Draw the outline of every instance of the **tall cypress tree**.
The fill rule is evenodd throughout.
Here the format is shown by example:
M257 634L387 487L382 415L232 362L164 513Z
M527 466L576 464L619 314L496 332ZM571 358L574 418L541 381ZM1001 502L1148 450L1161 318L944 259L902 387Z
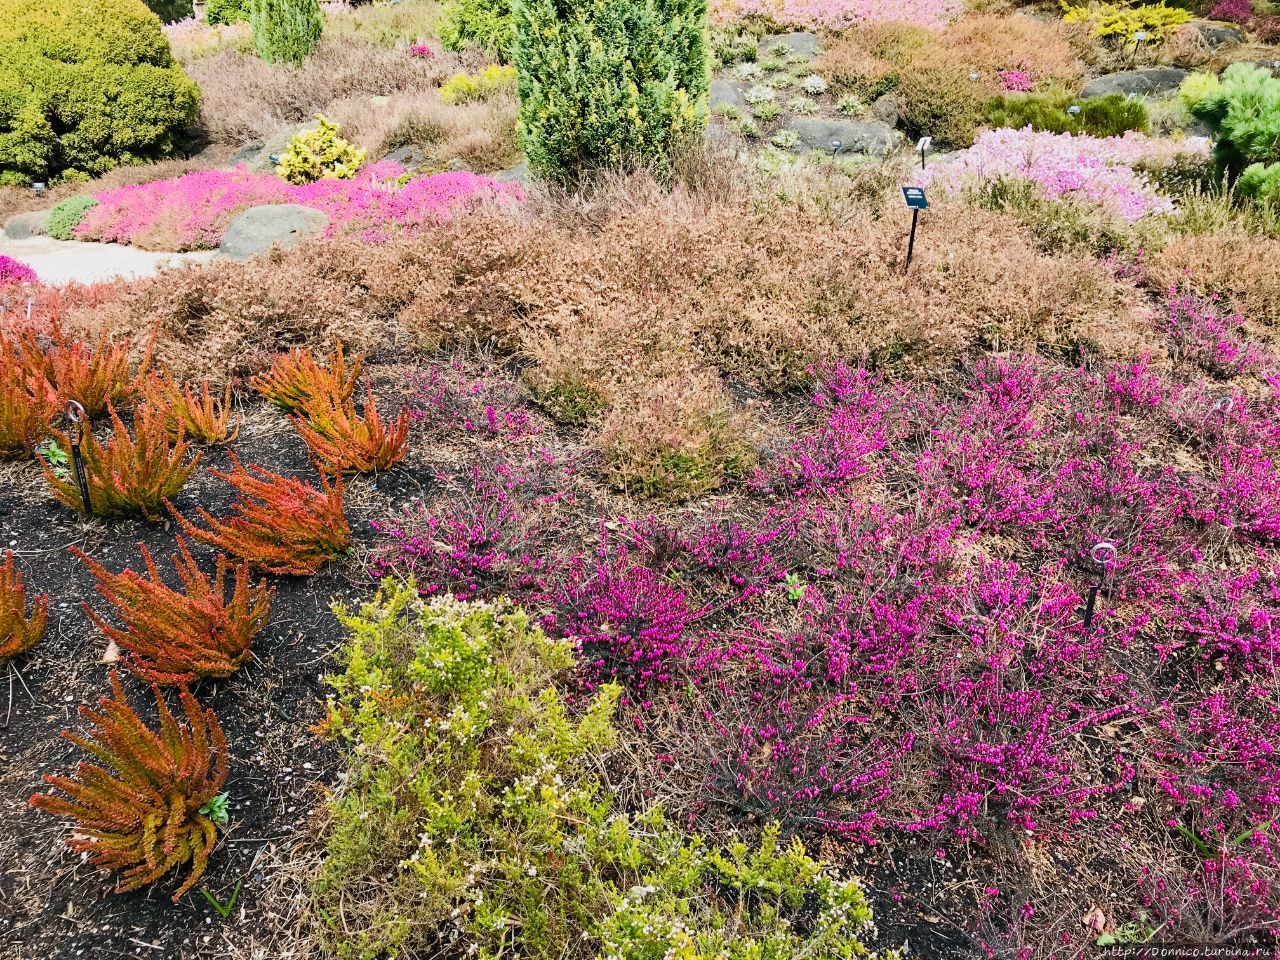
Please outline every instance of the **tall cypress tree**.
M323 16L317 0L252 0L250 18L256 47L260 57L268 63L288 63L299 66L312 52L320 40L323 23Z
M675 154L684 143L699 134L705 122L708 73L706 46L706 0L516 0L513 60L517 68L520 99L520 135L531 169L537 175L563 183L577 179L583 172L603 166L650 167L662 178L670 175Z

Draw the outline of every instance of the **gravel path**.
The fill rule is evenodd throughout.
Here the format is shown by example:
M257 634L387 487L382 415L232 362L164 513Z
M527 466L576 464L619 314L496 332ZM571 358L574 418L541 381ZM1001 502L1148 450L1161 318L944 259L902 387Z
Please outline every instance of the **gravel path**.
M131 279L153 275L164 265L188 261L205 262L212 258L213 250L181 254L146 251L123 245L54 240L48 237L38 237L22 240L9 239L0 234L0 254L9 256L30 266L41 280L52 285L63 285L70 282L90 283L120 277Z

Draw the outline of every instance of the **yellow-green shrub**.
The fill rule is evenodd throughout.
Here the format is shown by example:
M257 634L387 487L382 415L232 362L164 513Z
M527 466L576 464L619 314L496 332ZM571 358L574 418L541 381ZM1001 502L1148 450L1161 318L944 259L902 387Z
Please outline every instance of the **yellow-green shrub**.
M447 104L459 104L484 100L495 93L514 88L516 81L516 72L514 67L494 64L488 67L480 74L457 73L444 82L439 89L440 98Z
M1168 32L1192 19L1188 10L1166 6L1164 0L1153 4L1134 3L1127 0L1115 3L1095 0L1074 7L1065 0L1060 0L1064 12L1063 21L1069 23L1079 22L1091 24L1094 36L1104 39L1115 38L1124 45L1133 42L1138 32L1144 32L1149 40L1161 40Z
M365 161L365 151L339 135L337 124L318 114L317 119L319 126L315 129L295 135L276 166L276 174L293 184L306 184L324 178L351 179Z
M872 930L870 906L857 880L836 878L808 855L799 840L781 841L777 827L765 826L758 844L733 838L721 849L687 836L655 806L635 811L619 808L603 775L618 734L612 718L621 689L611 683L571 705L560 683L574 662L573 644L548 638L524 613L505 604L463 603L448 595L424 603L413 585L386 583L383 594L356 613L337 608L350 639L338 656L343 672L333 677L328 732L346 745L349 769L332 801L325 862L311 886L335 956L364 960L392 956L518 957L527 960L588 960L605 957L723 960L877 958L860 939Z
M158 19L140 0L0 0L0 183L22 184L76 174L101 174L119 165L155 160L173 154L196 114L199 91L175 63Z

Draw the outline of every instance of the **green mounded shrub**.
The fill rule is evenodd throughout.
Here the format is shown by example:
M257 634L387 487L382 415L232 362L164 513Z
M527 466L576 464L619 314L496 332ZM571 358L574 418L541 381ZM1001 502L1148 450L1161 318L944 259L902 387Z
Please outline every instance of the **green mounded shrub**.
M1280 210L1280 162L1268 164L1256 163L1246 168L1237 182L1237 190L1240 195L1254 200L1266 206Z
M320 40L323 26L323 16L317 0L251 0L250 17L255 45L260 57L268 63L300 66L314 50Z
M58 202L51 210L47 222L47 232L49 236L61 240L73 240L75 230L89 210L96 206L98 202L95 198L85 195L75 195Z
M193 17L194 13L194 6L192 0L144 0L148 8L165 24Z
M157 17L139 0L0 0L0 184L23 184L104 173L118 165L141 163L164 158L177 152L198 108L199 92L174 61Z
M1185 80L1181 93L1192 114L1207 125L1215 138L1214 155L1215 168L1218 175L1234 181L1238 176L1240 190L1267 192L1269 183L1274 182L1274 175L1268 173L1268 166L1280 161L1280 81L1262 68L1246 63L1235 63L1228 67L1217 82L1195 74Z
M1029 125L1035 130L1057 133L1087 134L1102 137L1120 136L1128 131L1148 132L1150 124L1146 107L1140 100L1116 94L1080 99L1057 93L1006 94L993 99L988 106L988 117L992 126L1022 129ZM1079 113L1069 113L1068 108L1074 105L1079 107Z
M338 133L338 125L322 115L317 115L318 128L294 135L276 166L276 173L291 184L301 185L325 178L346 179L353 178L365 161L365 151L344 138Z
M512 0L450 0L443 9L439 31L442 44L448 49L459 51L472 46L483 49L501 63L510 63L513 31Z
M589 169L607 166L648 166L660 177L670 176L678 149L699 134L705 122L708 75L706 43L706 0L592 0L586 4L564 0L519 0L515 7L514 61L518 70L520 136L533 173L560 182L570 182Z
M355 613L335 608L351 638L339 656L343 673L333 677L327 732L347 745L348 773L329 805L332 822L324 861L314 881L315 904L337 957L365 960L390 956L520 957L526 960L589 960L596 957L749 960L875 958L858 939L870 929L872 914L858 882L834 878L807 855L799 841L781 842L776 826L765 829L758 845L737 841L715 850L698 837L685 838L657 807L630 814L616 807L602 773L618 734L611 718L621 690L611 683L571 706L556 682L575 664L572 644L547 638L523 612L503 604L465 603L448 596L424 602L413 585L387 582L378 598Z
M210 24L229 24L249 20L250 14L251 0L208 0L205 9L205 19Z

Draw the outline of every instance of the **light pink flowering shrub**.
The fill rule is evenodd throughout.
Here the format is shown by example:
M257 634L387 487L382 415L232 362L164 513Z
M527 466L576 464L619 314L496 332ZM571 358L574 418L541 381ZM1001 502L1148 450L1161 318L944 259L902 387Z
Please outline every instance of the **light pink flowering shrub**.
M1038 185L1046 199L1067 201L1105 209L1131 223L1148 216L1171 213L1175 207L1170 199L1158 193L1145 174L1136 169L1141 164L1161 166L1179 156L1207 155L1208 143L1199 137L1172 144L1131 132L1121 137L1102 138L1066 133L1036 132L1029 127L1021 129L1004 128L982 132L972 147L917 174L916 185L937 186L949 195L1001 180L1028 180Z
M324 179L305 185L291 185L273 174L252 172L245 168L194 172L177 178L118 188L97 195L98 204L77 228L76 235L82 239L133 244L145 248L183 251L216 248L232 218L249 207L266 204L299 204L321 210L330 216L329 234L358 233L372 242L442 217L475 198L521 198L519 185L505 185L469 172L446 173L400 182L404 169L392 161L367 165L351 180Z
M713 20L731 22L748 17L761 17L783 26L811 29L821 28L837 30L862 22L897 22L929 27L941 27L958 17L963 10L963 4L957 0L719 0L711 5L710 12Z

